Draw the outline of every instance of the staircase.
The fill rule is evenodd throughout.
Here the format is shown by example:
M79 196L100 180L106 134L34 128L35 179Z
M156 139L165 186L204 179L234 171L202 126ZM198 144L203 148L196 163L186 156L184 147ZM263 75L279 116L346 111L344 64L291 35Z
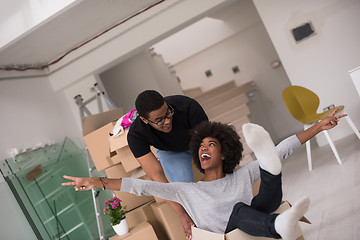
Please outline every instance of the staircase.
M184 94L197 100L204 109L208 116L210 121L215 121L233 125L240 136L244 147L243 158L241 161L240 165L243 165L253 160L252 151L247 145L244 139L242 131L242 125L250 122L249 117L250 111L247 105L249 103L248 94L252 92L252 87L254 83L252 82L247 83L240 86L236 86L235 82L231 81L218 87L202 93L201 88L195 88L187 90L184 90Z

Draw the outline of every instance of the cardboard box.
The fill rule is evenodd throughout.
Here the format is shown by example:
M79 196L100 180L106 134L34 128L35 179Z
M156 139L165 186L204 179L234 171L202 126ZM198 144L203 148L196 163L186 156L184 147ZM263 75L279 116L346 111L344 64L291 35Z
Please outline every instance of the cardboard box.
M255 196L259 193L260 187L261 179L260 179L254 183L252 187L253 195L254 196Z
M210 232L205 230L194 227L192 227L192 240L270 240L274 238L257 237L251 236L238 229L236 229L226 234L222 234ZM279 209L274 212L279 213L280 213L291 207L291 206L288 202L284 202L279 208ZM300 228L298 228L298 234L297 240L302 240L304 239Z
M139 163L134 157L127 143L127 137L128 129L125 130L124 133L117 137L110 136L116 123L116 120L122 116L122 109L116 110L99 114L90 116L83 119L83 137L93 161L97 171L101 171L114 165L122 162L126 171L129 172L140 167Z
M129 232L124 235L120 236L116 235L108 239L111 240L156 240L158 239L151 225L147 222L143 222L134 227L129 229Z
M127 135L129 131L130 130L126 129L123 131L125 132L120 135L116 137L114 136L109 136L110 150L113 151L114 151L123 147L128 146L127 137ZM115 126L115 123L112 124Z
M167 203L164 202L159 204L157 203L151 204L151 206L157 219L165 230L167 237L164 239L173 240L186 240L182 225L178 216L175 212Z
M124 177L126 178L131 176L132 174L132 172L126 172L122 164L120 163L118 164L116 164L104 170L105 173L108 178L120 178Z
M152 196L137 196L133 194L127 192L113 191L116 197L123 201L122 204L127 206L127 210L130 211L144 204L155 200ZM126 172L123 167L122 164L118 164L106 169L105 168L105 173L108 178L113 178L130 177L134 173L132 172Z
M133 155L129 147L127 146L123 147L123 148L116 150L117 155L121 158L121 162L127 172L134 170L141 167L140 163L138 161Z
M133 155L128 145L127 139L128 129L125 129L124 133L117 137L111 136L109 138L110 151L113 156L110 158L114 158L116 162L117 161L121 161L124 167L127 172L131 171L142 166L140 164Z
M109 143L108 141L109 133L112 132L113 126L112 122L90 133L83 137L86 144L91 157L97 170L97 171L101 171L117 163L118 163L119 159L114 159L110 158Z
M83 136L85 136L94 131L102 127L111 122L117 121L118 119L122 117L123 113L122 107L117 109L101 113L88 116L87 116L82 119L82 130Z
M157 204L164 203L167 201L163 199L158 197L154 196L154 198Z
M149 222L156 219L155 215L154 215L150 205L155 202L153 201L151 201L130 211L127 214L126 212L126 217L128 224L129 228L132 228L145 221Z
M121 108L106 112L85 117L82 120L82 127L83 137L95 166L97 171L101 171L108 167L117 163L112 161L109 157L109 144L108 140L109 134L112 132L113 126L112 122L120 118L123 114L123 110Z
M110 156L111 161L109 162L114 162L118 163L121 162L126 172L129 172L136 169L141 167L140 163L139 163L133 155L129 147L128 146L124 146L126 147L123 147L114 151L111 151Z
M156 203L161 204L159 203L164 203L166 200L163 199L158 197L154 196L154 198L156 202ZM149 176L146 175L144 178L145 180L152 181ZM167 180L169 181L168 178Z
M165 239L168 237L167 236L164 229L160 223L157 219L153 211L151 205L153 204L157 204L153 201L152 201L137 208L127 213L126 216L127 221L130 228L132 228L145 221L146 221L151 224L156 234L159 239Z
M138 168L130 172L131 173L130 177L133 178L140 178L145 179L147 176L144 170L140 167L141 168Z
M127 210L130 211L140 206L153 200L155 199L151 196L137 196L133 194L126 192L114 191L115 196L124 202L122 204L127 206Z

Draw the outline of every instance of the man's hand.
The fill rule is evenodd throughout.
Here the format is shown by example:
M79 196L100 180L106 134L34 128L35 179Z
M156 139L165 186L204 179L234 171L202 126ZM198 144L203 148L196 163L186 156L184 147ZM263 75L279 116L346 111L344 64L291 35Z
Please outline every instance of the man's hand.
M347 116L347 114L343 114L341 115L335 116L336 112L338 112L339 108L336 108L331 114L323 119L319 122L321 130L328 130L333 128L338 125L338 122L340 118Z
M154 181L167 183L168 181L165 176L165 174L162 167L160 163L152 152L149 153L137 159L148 176ZM191 226L195 226L195 225L183 207L179 204L175 202L170 201L166 201L167 204L175 211L178 216L183 227L184 233L186 237L186 238L190 240L192 238L191 231Z
M190 240L192 239L191 226L195 226L194 222L192 220L189 216L189 215L185 213L180 216L179 216L186 238L186 239Z
M195 226L194 222L192 220L181 204L177 203L172 201L166 200L166 203L175 211L178 216L183 227L184 232L185 236L188 240L192 239L191 226Z

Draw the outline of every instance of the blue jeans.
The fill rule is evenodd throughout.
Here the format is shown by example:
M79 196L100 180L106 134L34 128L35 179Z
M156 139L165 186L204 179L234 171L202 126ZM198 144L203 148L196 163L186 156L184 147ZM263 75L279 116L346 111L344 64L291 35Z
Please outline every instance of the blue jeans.
M157 154L161 164L170 182L193 182L192 161L192 157L189 149L188 151L181 152L165 151L156 149Z
M280 206L282 198L282 189L281 174L277 175L273 175L266 171L260 168L260 175L261 179L259 192L258 195L253 198L250 206L245 204L246 203L239 202L235 205L229 219L225 233L227 233L237 228L253 236L269 237L277 239L282 237L275 231L275 220L278 214L270 214Z

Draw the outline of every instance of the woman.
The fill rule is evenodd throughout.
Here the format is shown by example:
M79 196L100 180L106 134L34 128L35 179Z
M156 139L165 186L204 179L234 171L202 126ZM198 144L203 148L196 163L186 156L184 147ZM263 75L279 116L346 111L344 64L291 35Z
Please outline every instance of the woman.
M254 124L245 124L242 129L248 145L254 152L258 161L254 161L236 170L235 166L239 163L243 149L238 135L232 127L224 124L213 122L203 122L195 128L190 144L195 163L205 174L204 179L196 183L183 183L179 182L165 183L126 178L120 179L63 177L72 181L62 185L74 185L75 190L88 190L96 187L129 192L138 195L151 195L180 203L186 210L195 223L197 227L219 233L226 233L237 228L251 235L286 239L284 240L296 239L296 230L299 219L303 216L309 206L309 198L303 198L294 204L292 208L279 215L270 213L280 206L282 196L281 183L281 163L278 156L284 158L289 155L292 151L321 130L331 128L336 125L338 119L344 115L321 122L315 127L298 135L294 135L286 139L275 148L269 135L262 127ZM259 193L256 197L252 198L252 186L261 175L262 180Z

